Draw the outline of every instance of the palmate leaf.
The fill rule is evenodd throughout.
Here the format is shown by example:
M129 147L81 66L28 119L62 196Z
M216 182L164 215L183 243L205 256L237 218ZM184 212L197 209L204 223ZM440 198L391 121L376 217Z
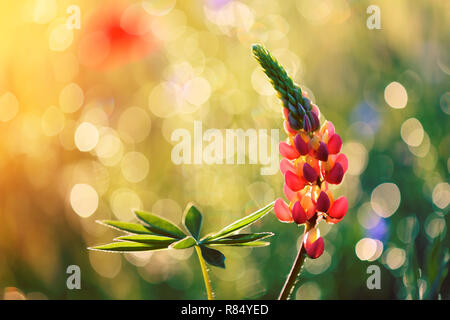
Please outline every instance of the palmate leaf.
M217 267L224 268L225 268L225 257L220 251L201 245L200 244L201 253L203 258L207 263Z
M203 243L208 245L212 244L217 245L229 245L240 244L249 243L253 242L257 240L260 240L273 236L274 234L270 232L263 232L259 233L254 233L238 234L225 237L220 239L212 240L204 242Z
M126 252L147 251L162 250L168 248L168 244L147 244L134 242L121 241L89 248L87 249L94 250L102 251L117 252Z
M259 210L243 218L236 221L217 232L204 238L199 240L203 219L201 212L194 205L189 204L186 209L183 218L183 224L191 235L187 235L177 226L171 222L159 216L148 212L137 210L135 212L136 216L143 224L132 223L108 220L98 222L107 226L129 233L129 235L122 236L115 238L116 242L89 248L91 250L118 252L151 251L169 249L184 249L196 246L200 247L201 255L207 264L219 267L225 268L225 256L219 251L208 246L224 246L257 247L266 246L271 243L260 240L273 236L273 233L269 232L237 234L235 233L260 219L273 209L274 201Z
M203 217L200 211L191 203L186 207L186 210L183 219L183 224L194 238L198 241L203 221Z
M170 247L170 248L179 249L184 249L192 247L197 244L197 242L193 237L189 236L187 236L187 237L176 242L171 244Z
M133 234L155 234L150 229L145 226L141 224L131 223L118 221L108 220L97 220L96 222L101 224L118 230L127 232Z
M180 239L186 236L184 232L173 223L163 218L151 213L138 210L133 211L138 218L138 219L148 225L146 227L156 234L171 237Z
M238 220L227 226L218 232L208 236L201 240L202 244L203 243L222 238L226 236L236 232L246 227L260 219L270 212L273 208L274 202L272 202L264 207L249 215L243 218Z
M114 239L115 240L125 241L129 241L147 244L154 244L169 245L177 241L177 239L169 237L156 235L130 235L128 236L121 236Z

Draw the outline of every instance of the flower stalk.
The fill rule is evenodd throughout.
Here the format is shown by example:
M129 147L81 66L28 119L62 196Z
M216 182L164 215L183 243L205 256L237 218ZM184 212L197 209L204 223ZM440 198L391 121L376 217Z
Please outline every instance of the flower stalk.
M214 294L212 289L211 282L206 264L206 263L202 255L201 250L199 246L195 246L195 248L199 261L202 272L208 300L214 300Z
M294 264L293 264L285 283L279 296L277 300L288 300L294 288L298 278L300 272L306 257L306 251L303 243L308 231L310 230L308 223L305 227L304 233L302 239Z

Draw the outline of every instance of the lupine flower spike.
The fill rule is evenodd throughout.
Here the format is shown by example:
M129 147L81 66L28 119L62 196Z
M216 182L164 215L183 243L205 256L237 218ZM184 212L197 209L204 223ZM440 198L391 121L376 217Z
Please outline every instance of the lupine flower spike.
M295 264L279 298L287 299L292 289L306 254L310 258L315 259L321 256L324 250L324 239L319 235L318 223L323 220L327 223L335 224L343 219L348 209L348 201L344 196L335 200L328 184L340 184L348 167L347 157L341 152L342 138L336 133L332 122L324 121L322 125L319 120L320 114L319 109L297 85L293 82L284 69L268 51L259 45L253 45L253 52L256 58L270 79L282 102L283 106L284 128L288 136L286 140L279 143L279 151L283 158L280 163L280 170L284 177L284 193L288 202L280 198L275 201L274 210L276 216L281 222L305 225L305 231L301 248Z

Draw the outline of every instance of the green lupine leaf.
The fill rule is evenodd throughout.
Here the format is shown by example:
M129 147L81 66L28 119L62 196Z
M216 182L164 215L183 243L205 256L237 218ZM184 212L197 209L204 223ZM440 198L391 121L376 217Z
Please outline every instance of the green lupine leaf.
M235 243L228 244L224 243L218 243L210 244L208 245L217 246L227 246L246 247L262 247L270 245L270 242L260 241L251 241L253 242Z
M186 237L176 242L171 244L170 247L176 249L184 249L192 247L197 244L197 242L193 237L189 236Z
M273 236L274 234L270 232L264 232L260 233L254 233L238 234L229 236L219 239L203 242L206 244L218 244L222 245L241 244L263 239Z
M191 202L186 209L183 220L183 223L193 237L198 240L199 238L203 220L203 217L200 211L199 211Z
M201 241L204 242L222 238L233 233L238 231L246 227L255 222L264 216L272 210L274 203L274 201L264 207L249 215L243 218L238 220L227 226L218 232L207 237Z
M207 263L221 268L225 268L225 257L220 251L204 246L200 246L202 256Z
M125 252L146 251L150 251L166 249L168 248L168 244L146 244L134 242L130 242L120 241L121 242L116 242L98 246L89 248L87 249L94 250L104 251L117 252Z
M153 232L160 235L172 237L180 239L186 236L184 232L181 229L171 222L165 219L154 214L143 211L135 210L134 212L138 218L142 221L147 224L147 228Z
M134 234L154 234L150 229L145 226L141 224L131 223L118 221L108 220L97 220L96 222L112 228Z
M115 240L125 241L129 241L148 244L166 244L168 245L178 240L170 237L155 235L132 235L130 236L121 236L114 239Z

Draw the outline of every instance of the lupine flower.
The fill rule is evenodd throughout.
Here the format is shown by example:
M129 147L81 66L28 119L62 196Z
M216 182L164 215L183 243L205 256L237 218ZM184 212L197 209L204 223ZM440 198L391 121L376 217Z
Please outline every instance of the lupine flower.
M271 55L260 46L254 46L253 50L256 57L271 80L274 87L283 103L284 128L288 136L286 140L279 143L279 151L283 158L280 163L280 169L284 177L284 192L287 202L280 198L275 201L274 210L277 217L281 222L287 223L306 224L306 230L303 243L307 255L313 259L320 257L324 250L324 242L317 227L321 220L333 224L337 223L343 219L348 209L348 201L344 196L335 200L328 184L340 184L348 167L348 160L344 153L340 153L343 139L335 132L335 128L331 121L326 121L321 125L319 120L320 112L318 108L299 87L295 85L285 71Z

